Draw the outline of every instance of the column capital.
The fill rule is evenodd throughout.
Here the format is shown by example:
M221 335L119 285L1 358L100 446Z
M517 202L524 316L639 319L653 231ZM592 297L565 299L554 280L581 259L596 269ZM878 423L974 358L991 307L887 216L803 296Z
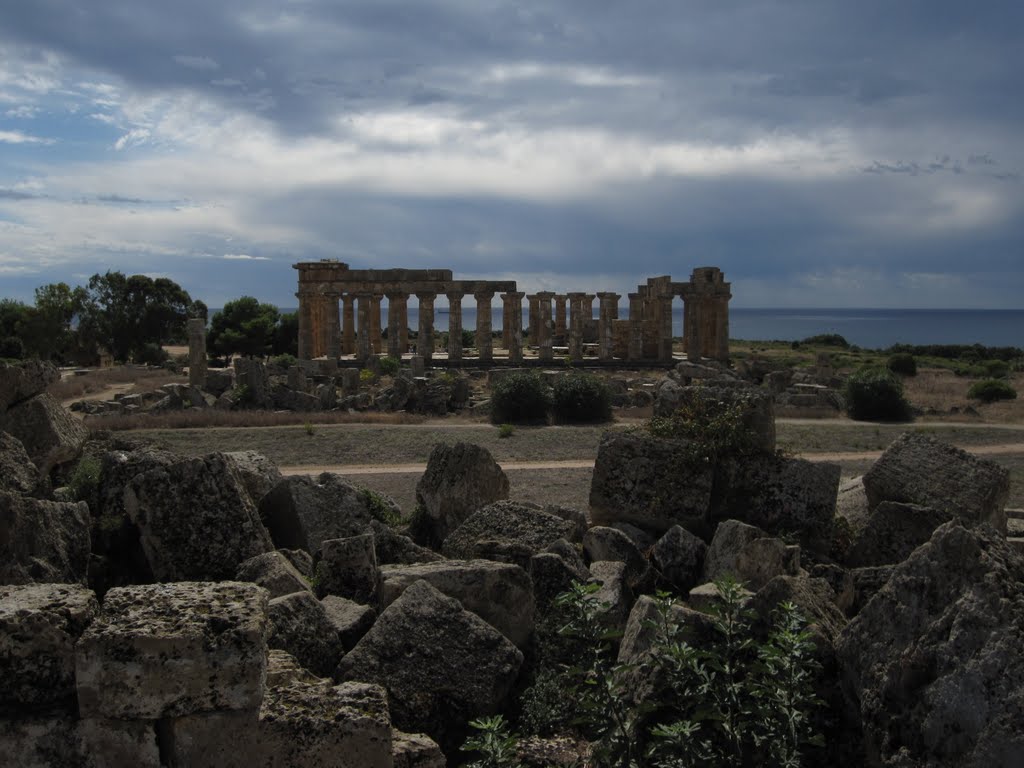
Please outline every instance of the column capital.
M503 294L502 293L503 299L510 301L519 301L521 302L525 295L525 292L507 292Z
M550 300L556 296L555 292L547 291L536 292L535 296L540 300Z
M449 291L445 293L447 297L450 302L455 301L461 302L462 298L464 298L465 294L463 291Z
M491 300L495 294L495 291L489 289L487 290L480 290L474 292L474 296L478 301L482 301Z
M418 300L423 301L433 301L437 296L436 292L428 291L416 291L415 294Z

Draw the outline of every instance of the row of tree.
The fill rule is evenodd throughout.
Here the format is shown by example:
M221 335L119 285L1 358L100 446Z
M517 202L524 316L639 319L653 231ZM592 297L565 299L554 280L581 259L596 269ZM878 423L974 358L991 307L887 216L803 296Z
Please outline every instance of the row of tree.
M108 271L104 274L94 274L84 286L71 287L65 282L47 284L36 289L34 306L12 299L0 299L0 358L38 357L59 362L90 362L104 348L119 362L159 362L165 357L161 346L186 342L186 323L189 318L207 318L208 310L203 301L195 300L174 280ZM214 314L208 336L208 348L215 354L226 356L233 354L254 355L297 353L297 317L294 313L282 315L274 305L262 304L252 297L243 297L226 305L223 310Z

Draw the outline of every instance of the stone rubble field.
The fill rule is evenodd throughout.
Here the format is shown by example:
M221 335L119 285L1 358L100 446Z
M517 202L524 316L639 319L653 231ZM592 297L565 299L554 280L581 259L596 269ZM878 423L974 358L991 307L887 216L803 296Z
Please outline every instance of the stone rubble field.
M552 610L552 599L575 581L598 583L607 626L622 631L618 660L635 662L649 652L654 590L668 589L685 599L673 610L700 635L706 609L719 598L712 582L729 573L745 584L747 605L764 619L781 600L793 601L809 620L826 676L822 693L829 711L828 765L1020 767L1024 752L1024 518L1006 507L1010 483L1005 469L923 435L906 433L861 478L841 484L839 467L776 454L772 394L729 384L720 396L744 405L761 455L704 462L683 461L686 445L640 432L608 431L599 448L587 510L510 500L508 478L485 448L466 443L436 445L416 486L416 513L331 473L283 477L271 461L253 452L215 453L191 459L122 438L95 439L42 391L57 375L50 365L0 366L0 766L244 766L426 768L457 764L470 719L507 711L536 662L536 628ZM84 491L63 485L82 452L96 459L98 474ZM570 765L555 739L522 758L529 765ZM682 373L659 388L657 410L686 399L689 381Z

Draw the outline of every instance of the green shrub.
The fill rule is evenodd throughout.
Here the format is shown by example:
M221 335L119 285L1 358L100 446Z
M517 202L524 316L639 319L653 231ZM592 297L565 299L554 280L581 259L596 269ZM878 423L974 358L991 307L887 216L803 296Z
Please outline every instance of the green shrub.
M499 438L509 438L513 436L514 432L514 425L507 423L499 424L498 433Z
M686 441L685 458L690 461L711 462L720 457L753 455L759 451L750 428L746 422L747 407L741 399L731 400L723 399L714 388L707 388L693 391L669 417L654 417L647 422L646 428L653 436Z
M392 376L396 375L400 369L400 363L399 359L391 356L380 357L378 362L381 373L385 375Z
M986 360L981 363L981 367L985 370L986 377L992 379L1002 379L1007 377L1010 372L1010 365L1006 361L994 359Z
M803 339L804 344L827 346L833 346L843 348L849 348L850 346L846 339L842 336L838 334L820 334Z
M373 490L364 488L359 490L359 495L372 517L390 527L396 528L404 522L399 510L394 504L390 503L380 494Z
M538 374L530 372L522 372L506 375L493 386L491 402L491 419L493 423L524 423L545 421L550 403L550 392Z
M600 377L584 373L574 373L557 378L553 387L553 415L556 422L571 423L586 423L603 422L611 419L611 398L607 385Z
M373 382L376 380L377 376L370 368L364 368L360 370L359 378L361 384L367 385Z
M916 376L917 372L917 366L915 358L910 353L897 353L890 356L887 361L886 366L890 371L896 374L906 376Z
M159 344L153 343L145 343L138 351L135 356L135 363L142 364L160 366L169 360L169 355Z
M470 738L459 748L463 751L480 753L481 759L466 764L465 768L521 768L522 764L517 757L517 738L509 732L509 727L501 714L491 717L486 717L470 721L469 725L478 731L478 735Z
M972 384L968 391L968 397L972 399L977 399L984 403L989 403L1001 400L1017 399L1017 392L1007 381L996 379L988 379Z
M68 480L67 484L76 500L87 502L91 508L95 509L97 502L96 496L99 486L101 470L101 462L96 456L84 455L76 465Z
M272 365L286 370L298 364L298 360L295 356L285 353L270 358L269 363Z
M902 382L889 369L874 366L862 368L850 375L846 382L844 392L847 413L853 420L906 421L910 419L910 409L904 395Z

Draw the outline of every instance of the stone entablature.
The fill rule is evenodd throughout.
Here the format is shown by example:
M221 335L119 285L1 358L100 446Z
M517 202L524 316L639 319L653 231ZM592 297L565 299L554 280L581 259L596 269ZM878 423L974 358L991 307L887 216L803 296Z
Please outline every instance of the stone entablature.
M462 309L465 300L476 300L475 338L479 362L488 363L494 360L490 309L496 294L501 296L503 314L501 341L509 362L523 362L522 299L528 299L530 341L540 361L552 361L557 346L575 362L584 360L584 331L588 327L593 341L593 300L598 298L597 349L600 361L672 362L672 305L677 297L684 302L684 348L689 359L711 358L723 361L728 359L728 303L731 297L730 285L718 267L695 268L688 282L674 282L669 275L651 278L629 295L629 319L619 320L619 294L607 292L558 294L544 291L529 295L517 291L516 281L455 280L450 269L352 269L341 261L327 260L292 265L299 273L299 358L304 359L353 355L360 361L385 351L380 320L382 299L388 302L388 327L387 354L398 358L409 351L407 301L414 295L420 304L416 354L430 362L434 353L434 301L439 295L448 299L448 361L453 364L462 361Z

